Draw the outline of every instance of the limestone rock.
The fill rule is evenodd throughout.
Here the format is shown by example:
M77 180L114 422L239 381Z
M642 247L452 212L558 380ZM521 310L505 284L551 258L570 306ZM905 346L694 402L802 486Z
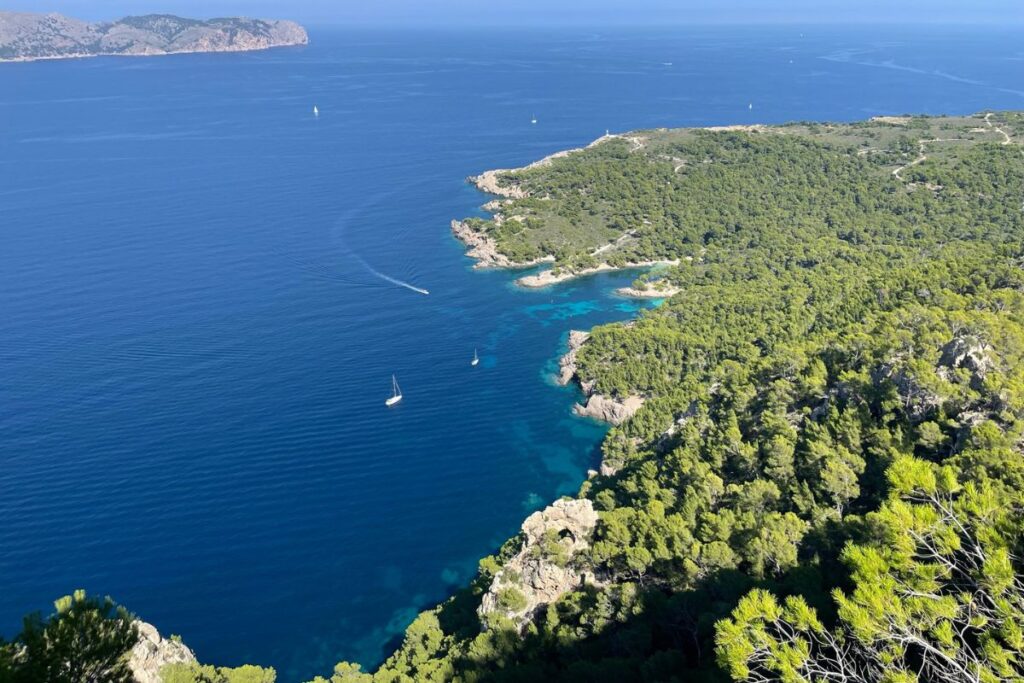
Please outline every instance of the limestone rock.
M981 384L994 363L988 352L988 346L975 338L957 337L943 347L939 363L939 375L948 380L952 370L965 369L971 373L971 384L973 388L978 388Z
M630 395L622 399L611 398L600 394L593 394L588 399L585 405L581 404L574 405L574 411L577 415L594 418L615 425L620 425L635 414L645 402L645 398Z
M583 331L573 330L569 332L568 345L568 352L559 359L559 367L558 384L564 386L569 384L572 380L576 373L576 359L577 353L582 346L590 337L590 333Z
M495 613L501 614L515 621L521 629L538 609L557 600L565 594L587 583L596 583L595 576L575 566L574 558L582 551L587 549L599 516L588 499L566 500L562 499L528 517L522 525L523 545L519 552L505 564L495 577L478 610L482 617ZM510 594L517 596L513 602L507 598Z
M505 185L501 183L501 175L510 171L506 169L486 171L478 176L469 179L479 189L484 192L506 198L517 199L525 197L529 195L519 187L512 185Z
M458 239L468 246L467 256L478 260L475 268L498 267L512 267L512 262L507 257L499 252L495 241L484 233L474 229L466 222L452 220L451 225L451 230Z
M145 622L135 621L139 634L139 641L131 651L128 664L137 683L163 683L159 672L164 666L177 663L186 664L197 664L196 657L188 647L179 641L163 638L155 627Z

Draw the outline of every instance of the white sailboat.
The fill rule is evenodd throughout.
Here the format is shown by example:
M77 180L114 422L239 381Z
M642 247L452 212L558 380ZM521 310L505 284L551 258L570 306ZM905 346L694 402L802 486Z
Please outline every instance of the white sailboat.
M537 124L538 120L535 114L534 114L531 119L531 123L533 124Z
M477 353L477 349L475 347L474 351L474 355L473 358L471 362L471 366L477 366L479 362L479 358Z
M401 391L396 378L394 374L392 377L393 391L393 395L385 401L386 406L392 406L402 400L402 396Z
M315 104L313 108L313 113L315 117L318 117L319 115L319 110L317 106Z

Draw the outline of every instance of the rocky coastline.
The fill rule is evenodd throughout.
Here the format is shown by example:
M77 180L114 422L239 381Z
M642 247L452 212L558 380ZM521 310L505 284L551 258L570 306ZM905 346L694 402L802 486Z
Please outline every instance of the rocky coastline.
M662 280L653 280L638 286L621 287L615 290L615 294L624 297L642 299L657 299L668 298L673 296L682 290Z
M576 404L573 410L576 415L596 419L616 426L620 425L631 417L643 406L645 399L639 396L630 395L623 398L611 397L600 394L594 393L589 395L585 404Z
M596 266L577 270L563 269L557 271L553 269L546 269L534 274L518 278L515 284L528 288L541 288L563 283L581 277L604 272L642 268L679 265L680 260L660 260L656 261L647 261L629 262L622 265L613 265L606 263L602 263Z
M520 186L503 181L503 176L548 165L556 160L617 138L629 140L635 147L643 147L643 138L606 134L585 147L559 151L521 168L487 170L478 175L469 177L468 181L481 191L499 198L485 203L482 208L492 214L494 222L500 224L506 219L500 210L512 200L528 197L529 193ZM495 240L481 231L473 228L468 221L453 220L451 224L453 235L468 247L466 255L477 260L474 268L526 268L545 263L553 263L556 259L550 254L528 262L516 262L501 253ZM528 288L541 288L569 281L576 278L603 272L662 266L679 265L679 260L632 261L618 265L602 262L595 266L581 269L548 269L518 278L515 284ZM671 294L662 295L631 288L621 288L618 293L624 296L659 298ZM610 244L593 252L595 257L606 251Z
M553 257L544 257L527 262L515 262L500 252L495 241L489 236L483 232L474 228L469 222L453 220L451 224L451 231L457 239L467 246L466 256L477 260L473 267L477 269L490 268L527 268L554 261Z
M561 386L565 386L574 381L579 385L586 398L585 402L574 405L573 410L576 415L599 420L616 426L621 424L631 417L641 408L645 401L643 397L630 395L622 398L603 395L594 391L594 383L582 379L578 374L576 361L578 352L590 338L590 332L571 330L569 334L567 351L559 360L559 373L555 381Z
M517 185L502 185L500 176L541 167L549 165L553 161L592 147L620 136L609 134L605 134L582 148L577 148L559 151L544 157L525 166L511 169L497 169L485 171L479 175L470 177L469 181L482 191L486 193L510 199L524 198L529 194Z

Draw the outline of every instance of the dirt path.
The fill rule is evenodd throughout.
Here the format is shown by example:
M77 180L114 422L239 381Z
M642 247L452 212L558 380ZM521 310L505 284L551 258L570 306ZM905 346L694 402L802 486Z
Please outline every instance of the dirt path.
M1002 128L993 125L990 120L992 113L990 112L985 114L984 121L987 127L1000 134L1005 138L1001 144L1006 145L1011 144L1012 140L1009 134L1005 132Z
M926 160L927 158L925 151L925 143L933 140L921 140L918 142L919 150L919 156L912 161L892 171L892 175L902 181L903 179L900 174L905 169L916 165Z
M919 156L912 161L892 171L893 176L902 181L903 179L900 174L906 169L921 163L927 159L925 148L926 144L937 142L948 142L964 140L964 138L936 138L932 139L918 140L919 152ZM988 129L1003 136L1003 140L1000 144L1009 146L1012 142L1012 138L1006 131L999 127L992 124L991 119L992 113L990 112L985 115L983 120ZM1020 151L1024 156L1024 147Z

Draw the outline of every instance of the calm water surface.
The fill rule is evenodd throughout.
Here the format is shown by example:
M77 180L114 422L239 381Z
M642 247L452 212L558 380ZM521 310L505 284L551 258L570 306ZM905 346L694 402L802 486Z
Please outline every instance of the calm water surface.
M508 273L474 271L448 230L449 219L475 213L485 199L462 180L486 168L519 165L554 151L587 143L608 129L858 118L907 112L954 113L1024 106L1024 56L1020 34L807 29L716 29L673 32L399 33L312 30L312 46L259 53L0 65L0 598L0 633L14 633L22 615L77 587L112 595L167 633L180 633L205 662L274 665L284 681L303 680L345 658L373 664L415 613L469 579L479 558L516 530L525 514L576 488L597 461L603 426L571 416L576 390L553 387L549 378L568 330L633 317L641 306L610 294L636 274L603 275L542 292L516 290ZM395 409L384 409L394 372L406 397ZM392 281L431 290L426 297ZM469 367L476 346L482 363Z

